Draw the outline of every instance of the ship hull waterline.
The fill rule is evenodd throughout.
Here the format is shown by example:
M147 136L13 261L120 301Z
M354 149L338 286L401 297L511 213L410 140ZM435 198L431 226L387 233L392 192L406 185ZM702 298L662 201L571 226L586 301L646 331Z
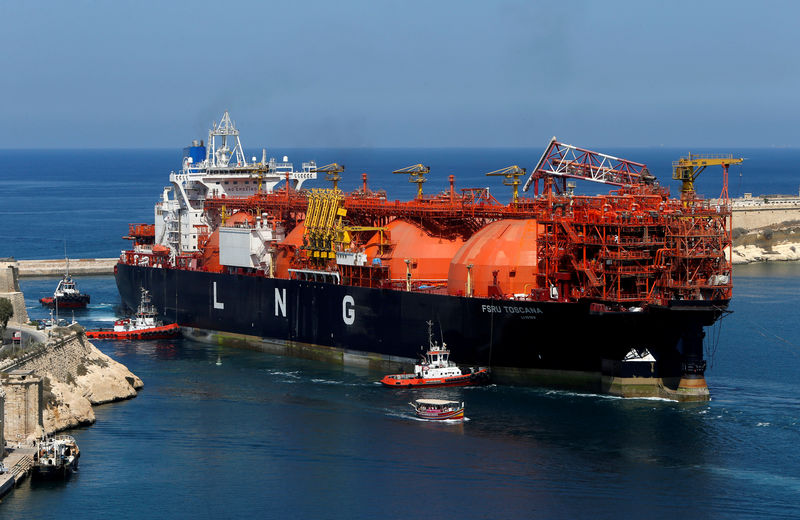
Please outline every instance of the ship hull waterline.
M122 302L136 309L141 288L148 290L163 319L180 323L186 338L211 343L362 367L382 372L406 370L413 366L427 340L427 321L433 321L452 350L454 359L461 365L489 366L495 383L540 386L631 397L660 397L682 401L708 400L709 394L701 369L687 371L685 367L703 365L703 327L712 325L722 311L720 307L652 308L644 312L593 312L587 303L509 301L336 285L325 283L119 264L115 267L115 276ZM648 351L656 361L622 361L632 349Z

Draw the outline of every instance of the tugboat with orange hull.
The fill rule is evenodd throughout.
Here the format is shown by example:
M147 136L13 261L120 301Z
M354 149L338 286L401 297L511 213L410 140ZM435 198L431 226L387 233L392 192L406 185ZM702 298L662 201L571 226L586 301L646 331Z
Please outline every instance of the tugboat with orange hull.
M412 403L409 403L415 411L417 417L427 420L463 420L465 407L463 402L452 401L436 399L418 399Z
M164 324L156 319L158 313L156 309L151 303L150 295L146 289L142 288L139 305L134 318L126 318L115 321L114 329L99 329L86 331L86 337L93 339L167 339L177 337L181 333L180 326L176 323Z
M460 386L484 384L489 382L489 369L482 367L474 367L465 372L449 359L450 352L444 342L440 345L433 340L432 329L432 322L428 321L429 335L429 347L422 361L415 365L414 373L394 374L385 376L381 381L382 385L394 387L429 387Z

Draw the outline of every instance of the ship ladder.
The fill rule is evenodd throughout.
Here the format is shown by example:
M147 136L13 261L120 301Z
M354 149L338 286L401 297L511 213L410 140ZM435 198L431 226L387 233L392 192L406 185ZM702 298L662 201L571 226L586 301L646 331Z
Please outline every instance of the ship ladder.
M597 287L602 285L601 281L594 272L593 270L585 266L580 265L577 261L574 256L570 255L570 259L574 269L577 271L585 273L592 287Z
M580 239L571 226L568 222L564 220L560 220L560 224L569 237L573 244L579 243Z

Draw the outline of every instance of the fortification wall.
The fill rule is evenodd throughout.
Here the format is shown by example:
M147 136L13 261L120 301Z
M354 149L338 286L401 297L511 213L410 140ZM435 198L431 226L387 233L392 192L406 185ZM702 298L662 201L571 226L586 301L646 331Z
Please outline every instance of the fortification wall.
M5 392L0 384L0 459L5 455L5 437L4 433L5 425L5 402L6 396Z
M6 439L13 442L29 442L41 436L43 423L42 392L42 379L31 372L18 370L10 373L3 373L0 382L5 395L3 434Z
M5 298L10 300L14 309L14 314L10 320L10 323L27 323L29 320L24 300L24 296L20 289L18 281L19 274L17 262L12 260L0 260L0 298Z
M800 205L789 205L777 208L769 204L764 204L742 207L732 207L732 228L743 228L748 231L792 221L800 221Z
M15 367L24 370L31 370L35 373L40 374L48 373L58 381L67 381L71 376L75 377L78 370L78 366L84 363L87 356L91 354L92 345L86 340L85 336L76 334L67 328L56 329L61 331L63 336L55 335L41 354L25 360Z
M17 292L20 290L18 282L18 263L12 259L2 259L0 262L0 292Z

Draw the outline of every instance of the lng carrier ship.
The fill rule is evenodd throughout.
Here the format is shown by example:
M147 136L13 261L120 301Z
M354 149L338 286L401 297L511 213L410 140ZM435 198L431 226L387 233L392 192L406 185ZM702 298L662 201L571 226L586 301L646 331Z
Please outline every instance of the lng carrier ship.
M427 339L426 323L433 320L462 365L491 366L493 381L567 388L625 396L658 396L681 400L708 400L703 332L725 313L732 293L730 211L727 194L727 166L738 161L729 156L691 156L675 163L674 178L684 181L680 198L672 198L642 164L564 144L553 138L531 171L516 165L489 173L514 189L510 203L501 203L484 188L456 189L452 174L447 192L427 196L422 189L430 168L419 164L395 170L417 184L417 196L407 201L389 200L384 192L370 190L364 173L362 187L348 194L337 188L344 166L307 162L297 171L285 156L283 160L246 158L236 129L227 114L210 130L207 142L195 141L185 149L180 172L173 172L155 208L155 224L130 224L131 249L122 252L115 274L120 296L133 309L145 288L164 319L179 323L189 338L384 370L412 367ZM723 165L723 198L715 206L695 193L692 180L710 164ZM592 196L575 194L573 178L611 185L609 194ZM331 188L304 188L323 173ZM533 197L520 197L518 186L533 190Z

